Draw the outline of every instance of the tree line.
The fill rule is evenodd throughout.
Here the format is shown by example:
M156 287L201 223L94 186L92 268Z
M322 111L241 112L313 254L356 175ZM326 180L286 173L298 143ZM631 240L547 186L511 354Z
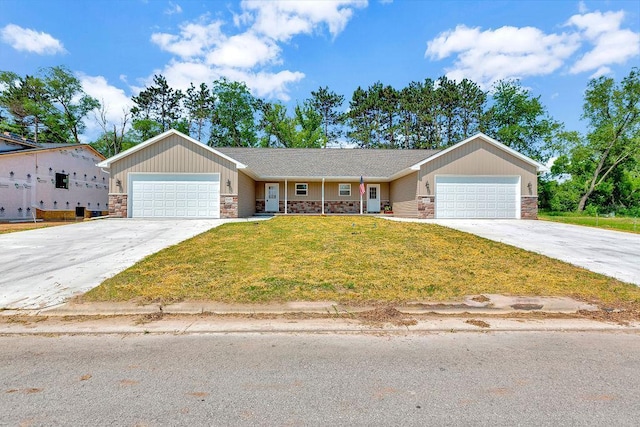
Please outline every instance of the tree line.
M79 142L87 120L94 119L103 131L92 145L106 156L111 156L173 127L210 146L222 146L322 148L348 143L361 148L397 149L443 149L481 131L543 164L552 156L557 158L550 172L540 177L539 203L541 208L560 211L594 209L640 214L640 87L638 71L635 67L620 82L605 76L591 80L586 88L582 116L589 128L585 135L566 130L563 124L552 118L539 98L517 81L499 81L488 91L468 79L457 82L444 77L412 82L400 89L379 82L355 89L349 100L326 87L320 87L289 111L284 104L254 97L245 84L221 78L210 83L191 84L186 90L172 88L163 75L155 75L151 84L131 98L133 107L124 112L118 125L107 121L107 107L85 93L78 79L66 67L49 67L35 75L20 76L9 71L0 72L0 130L12 132L38 141L57 142Z

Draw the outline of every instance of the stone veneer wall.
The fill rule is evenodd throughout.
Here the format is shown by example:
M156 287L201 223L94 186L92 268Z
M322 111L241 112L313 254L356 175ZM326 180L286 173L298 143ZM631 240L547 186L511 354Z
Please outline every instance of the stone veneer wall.
M108 198L109 214L112 217L127 218L127 201L128 197L127 194L109 194Z
M360 201L325 201L324 206L325 214L360 214ZM322 201L293 201L289 200L287 203L287 213L294 214L322 214ZM261 199L256 200L256 213L265 213L265 201ZM279 213L284 213L284 200L279 202ZM386 204L390 204L388 200L381 200L381 213L383 208ZM363 211L366 212L367 202L363 199Z
M538 219L538 196L521 196L521 219L527 219L534 220Z
M418 218L423 219L431 219L435 218L435 195L430 195L428 196L419 196L417 201L418 209Z
M238 195L222 195L220 202L220 218L238 218Z

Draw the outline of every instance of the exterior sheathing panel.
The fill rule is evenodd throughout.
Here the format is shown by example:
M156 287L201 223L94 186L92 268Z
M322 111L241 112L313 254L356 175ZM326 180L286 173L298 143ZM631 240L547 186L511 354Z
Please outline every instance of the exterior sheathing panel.
M444 155L421 166L418 178L418 196L433 195L435 190L435 175L477 175L494 176L498 175L521 176L521 196L537 196L537 172L536 167L480 139L476 139ZM531 182L531 191L527 185ZM430 185L427 190L427 181Z
M153 173L220 173L220 188L221 196L233 194L238 194L232 191L238 188L238 174L235 164L210 152L203 147L201 148L177 135L172 135L115 162L111 166L111 173L109 186L111 194L126 194L128 186L128 174L132 172ZM231 190L226 184L228 179L231 184ZM120 186L116 185L118 181L122 182Z
M107 182L109 175L94 165L102 159L89 149L75 146L43 151L5 154L0 157L0 209L0 220L31 218L36 209L53 212L60 211L73 211L75 216L75 207L83 207L89 211L106 211L108 199ZM55 173L69 174L69 189L60 189L55 187Z
M404 217L417 217L418 213L417 197L417 185L418 173L416 172L391 182L390 185L391 202L393 211L395 216Z
M253 179L240 171L238 174L238 217L243 218L250 217L255 214L256 199L255 190L255 183Z

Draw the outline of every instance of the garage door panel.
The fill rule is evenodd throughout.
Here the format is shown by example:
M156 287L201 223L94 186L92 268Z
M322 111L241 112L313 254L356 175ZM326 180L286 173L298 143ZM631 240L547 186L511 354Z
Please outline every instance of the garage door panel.
M204 218L219 218L220 204L219 176L209 175L205 177L197 174L178 176L174 175L170 176L155 175L151 177L143 174L130 175L131 183L131 217Z
M498 177L447 176L436 178L436 190L435 205L437 218L519 218L518 188L519 184L519 177Z

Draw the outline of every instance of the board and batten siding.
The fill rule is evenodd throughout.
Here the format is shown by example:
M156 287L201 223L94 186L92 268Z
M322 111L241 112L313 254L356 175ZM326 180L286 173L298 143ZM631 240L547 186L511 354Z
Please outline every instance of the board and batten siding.
M154 143L111 164L111 173L109 181L110 194L126 194L128 186L128 174L132 172L153 173L220 173L220 195L232 194L226 184L228 179L231 183L231 190L238 188L238 172L235 164L207 150L204 146L201 148L177 135L170 135L165 138ZM120 186L116 185L118 181L122 182Z
M435 190L435 177L439 175L445 175L506 176L520 176L521 187L520 191L522 196L537 196L537 171L536 167L489 143L478 138L463 145L421 166L418 179L418 196L433 195ZM531 190L527 187L531 182ZM427 190L427 181L430 185Z
M255 184L254 180L242 172L238 172L238 188L237 192L238 196L238 217L241 218L251 217L255 214L256 204Z
M390 185L391 202L394 215L402 217L418 217L417 188L418 172L414 172L391 182Z

